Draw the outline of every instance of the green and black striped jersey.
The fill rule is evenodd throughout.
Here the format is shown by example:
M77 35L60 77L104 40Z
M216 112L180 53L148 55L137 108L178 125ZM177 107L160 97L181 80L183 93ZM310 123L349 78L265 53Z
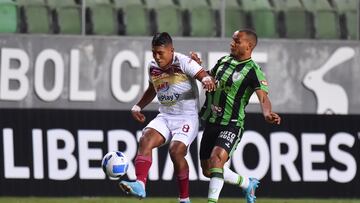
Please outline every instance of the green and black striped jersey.
M254 91L260 89L268 93L268 87L264 72L261 69L259 65L254 62L251 58L243 61L238 61L230 55L229 56L225 56L220 59L211 71L211 75L217 80L217 88L215 92L206 92L206 99L200 113L200 117L207 122L223 125L227 125L230 123L236 123L236 126L243 128L245 115L245 108L248 103L250 98Z

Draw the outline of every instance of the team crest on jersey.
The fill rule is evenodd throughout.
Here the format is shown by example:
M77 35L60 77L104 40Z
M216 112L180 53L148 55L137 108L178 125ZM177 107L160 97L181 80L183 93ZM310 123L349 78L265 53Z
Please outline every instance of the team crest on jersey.
M244 77L242 73L235 71L232 76L232 80L235 81L242 80Z
M160 83L156 88L156 91L159 92L164 92L168 90L169 89L169 85L168 82L162 82L164 83Z

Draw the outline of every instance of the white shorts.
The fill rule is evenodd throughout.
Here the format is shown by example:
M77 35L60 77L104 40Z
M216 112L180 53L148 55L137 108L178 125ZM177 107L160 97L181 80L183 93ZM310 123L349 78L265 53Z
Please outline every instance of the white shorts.
M165 139L165 145L171 141L179 141L183 143L188 147L193 141L198 134L199 122L198 115L173 115L163 114L159 113L144 129L148 128L152 128L159 132Z

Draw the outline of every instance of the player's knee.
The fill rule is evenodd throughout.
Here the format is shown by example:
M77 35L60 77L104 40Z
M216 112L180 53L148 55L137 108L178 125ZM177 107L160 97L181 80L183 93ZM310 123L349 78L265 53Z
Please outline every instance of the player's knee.
M151 140L148 136L141 136L139 140L139 143L140 147L144 147L149 146L149 144Z
M185 157L186 153L186 146L182 143L171 143L170 147L169 148L169 153L172 160L181 159Z
M174 160L178 159L179 155L178 156L176 150L172 149L174 150L169 149L169 154L171 158L172 161L176 161Z
M145 155L150 154L152 149L156 147L155 146L150 138L151 137L146 136L142 136L139 141L139 147L138 149L139 153Z
M172 160L180 158L183 158L184 157L184 153L183 150L179 149L180 148L172 147L174 148L169 148L169 153Z
M224 161L223 161L221 156L218 154L213 154L210 158L210 163L211 167L222 167L224 163Z
M165 142L165 139L159 133L152 129L146 129L144 132L143 136L140 137L139 144L139 148L142 149L150 149L150 150L154 148L158 147Z

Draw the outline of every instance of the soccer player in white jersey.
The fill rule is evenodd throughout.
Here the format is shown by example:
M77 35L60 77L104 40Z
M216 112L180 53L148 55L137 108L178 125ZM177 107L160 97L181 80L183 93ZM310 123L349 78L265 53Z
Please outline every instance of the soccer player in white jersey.
M169 153L173 163L179 192L179 202L184 203L190 202L189 193L189 169L185 157L188 148L198 134L198 91L195 78L201 82L205 91L212 91L216 88L214 81L200 65L185 55L175 52L171 37L168 33L164 32L155 34L152 41L153 60L149 64L148 68L149 80L149 86L138 103L131 109L134 119L140 122L145 122L145 117L140 111L157 96L159 103L159 114L144 128L142 137L140 139L138 151L135 160L135 171L137 178L136 182L122 181L118 184L125 193L141 198L146 198L146 193L145 188L148 174L152 161L152 149L159 147L170 142L169 149Z

